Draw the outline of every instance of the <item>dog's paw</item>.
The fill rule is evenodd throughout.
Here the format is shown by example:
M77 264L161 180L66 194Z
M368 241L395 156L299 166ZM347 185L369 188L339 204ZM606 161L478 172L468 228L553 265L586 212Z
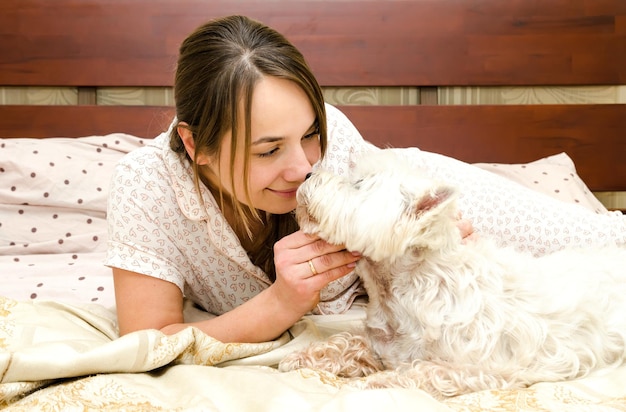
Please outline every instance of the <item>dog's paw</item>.
M332 336L326 340L313 343L306 349L289 354L279 363L278 369L282 372L305 368L327 371L339 377L352 378L363 377L383 369L383 365L371 348L365 336L351 334L346 331Z

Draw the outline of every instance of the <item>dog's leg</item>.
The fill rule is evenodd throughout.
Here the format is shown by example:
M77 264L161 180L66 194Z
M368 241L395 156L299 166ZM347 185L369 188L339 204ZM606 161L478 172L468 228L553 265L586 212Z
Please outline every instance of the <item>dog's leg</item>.
M340 377L352 378L366 376L383 369L380 361L372 350L365 336L351 334L347 331L331 336L327 340L314 343L304 350L287 355L279 364L279 370L284 371L294 370L303 368L318 369L332 373Z
M479 365L454 365L443 363L438 363L421 361L413 364L411 368L407 369L408 376L424 376L428 378L433 389L444 396L454 396L467 393L490 389L510 389L520 387L515 382L508 380L501 374L490 371L486 371Z
M508 381L501 375L482 372L479 366L469 366L465 367L427 361L416 361L412 365L399 367L395 370L389 370L373 374L355 383L360 388L386 388L391 387L418 388L423 390L435 398L439 399L487 389L512 389L520 386Z

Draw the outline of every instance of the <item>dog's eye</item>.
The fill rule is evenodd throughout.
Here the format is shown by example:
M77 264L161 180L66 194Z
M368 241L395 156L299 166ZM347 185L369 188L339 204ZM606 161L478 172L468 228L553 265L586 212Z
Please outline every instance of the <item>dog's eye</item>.
M360 179L352 183L352 185L355 189L359 189L361 185L361 184L363 181L363 179Z

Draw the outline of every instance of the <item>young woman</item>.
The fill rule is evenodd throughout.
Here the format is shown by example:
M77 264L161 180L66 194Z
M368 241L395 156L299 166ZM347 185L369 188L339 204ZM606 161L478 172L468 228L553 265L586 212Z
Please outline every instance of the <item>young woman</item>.
M133 151L120 162L112 179L108 214L110 238L106 264L113 268L120 334L153 327L172 334L190 325L183 320L183 301L186 297L216 317L192 324L211 336L225 342L254 342L274 339L308 312L337 313L345 311L362 291L354 267L360 255L299 232L293 214L296 190L316 163L338 173L349 171L352 159L364 150L378 150L363 140L352 124L336 108L324 104L321 90L300 52L279 33L260 23L241 16L231 16L206 23L191 34L181 45L175 80L176 117L169 130L143 148ZM428 173L462 187L461 207L479 231L536 253L546 253L568 244L608 241L626 243L626 218L596 215L576 206L568 206L454 159L405 148L402 152ZM466 219L458 223L463 236L471 235L473 229Z

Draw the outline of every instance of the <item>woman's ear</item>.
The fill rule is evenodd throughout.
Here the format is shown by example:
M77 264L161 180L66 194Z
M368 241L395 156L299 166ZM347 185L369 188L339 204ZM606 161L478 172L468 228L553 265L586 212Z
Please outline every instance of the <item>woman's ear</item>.
M186 151L190 158L193 160L195 159L198 165L204 165L208 163L208 158L203 153L198 153L197 159L195 158L196 146L192 131L188 129L188 124L181 122L177 128L177 132L179 135L182 141Z

